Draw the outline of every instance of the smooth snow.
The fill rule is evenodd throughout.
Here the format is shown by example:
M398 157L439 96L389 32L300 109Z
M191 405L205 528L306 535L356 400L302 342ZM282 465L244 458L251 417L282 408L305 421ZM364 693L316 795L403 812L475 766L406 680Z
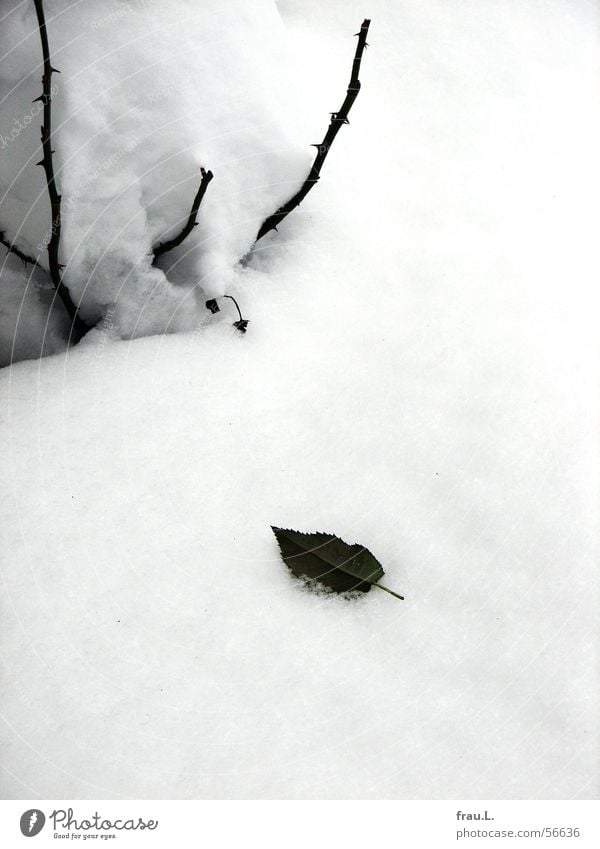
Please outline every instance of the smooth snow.
M276 232L262 241L244 268L232 263L246 236L227 250L227 290L238 298L251 322L245 338L233 330L234 308L198 318L192 332L119 342L110 321L68 353L14 366L2 373L9 476L4 493L3 730L2 791L9 798L592 798L598 795L597 538L595 362L594 217L598 194L598 8L557 0L512 2L337 3L278 2L296 51L287 57L303 111L303 142L319 141L329 111L341 104L358 24L367 13L373 20L359 98L311 196ZM387 585L406 596L404 603L375 590L355 601L307 592L283 566L269 525L329 531L367 546L384 565ZM129 207L115 207L115 229L134 220ZM224 128L239 130L238 119L223 116ZM130 105L124 92L114 114Z

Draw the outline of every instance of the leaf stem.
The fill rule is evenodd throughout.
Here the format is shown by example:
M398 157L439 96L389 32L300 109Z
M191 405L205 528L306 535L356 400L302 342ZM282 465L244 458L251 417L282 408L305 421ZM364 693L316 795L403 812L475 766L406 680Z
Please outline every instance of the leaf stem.
M222 296L231 299L234 303L236 307L241 321L243 320L242 314L238 304L236 300L233 296L228 295L224 295Z
M371 582L373 586L377 587L392 595L401 600L404 600L404 597L400 595L380 584L376 582Z

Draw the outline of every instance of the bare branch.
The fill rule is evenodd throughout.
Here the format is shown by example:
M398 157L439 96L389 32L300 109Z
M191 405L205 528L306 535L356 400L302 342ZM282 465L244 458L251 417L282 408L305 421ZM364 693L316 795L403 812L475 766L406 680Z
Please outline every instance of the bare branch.
M348 116L352 106L358 95L361 86L358 75L364 50L367 46L366 40L371 19L364 19L358 37L358 42L355 53L350 80L346 96L340 109L336 112L331 113L331 120L323 141L319 144L311 145L317 148L317 153L309 174L299 191L274 213L267 218L261 226L256 237L256 242L272 230L276 230L279 223L295 208L299 205L309 192L319 180L320 172L335 138L342 125L349 123Z
M209 170L201 169L201 182L193 202L189 216L184 226L178 235L172 239L158 245L153 248L154 259L180 245L191 232L197 224L196 220L199 208L209 183L213 178L213 173Z
M42 166L45 172L51 211L51 236L48 246L49 269L51 280L69 315L74 329L82 335L89 329L86 323L82 320L66 286L62 280L61 266L59 262L59 253L61 230L61 196L58 192L54 172L52 155L53 155L51 132L51 81L53 73L60 73L52 67L43 4L43 0L34 0L40 35L43 57L42 95L38 98L43 104L43 124L41 130L41 136L43 159L37 164Z
M5 237L4 231L0 231L0 243L6 248L9 253L12 253L18 257L25 264L31 264L41 269L45 270L37 261L36 259L27 255L19 249L16 245L9 242Z

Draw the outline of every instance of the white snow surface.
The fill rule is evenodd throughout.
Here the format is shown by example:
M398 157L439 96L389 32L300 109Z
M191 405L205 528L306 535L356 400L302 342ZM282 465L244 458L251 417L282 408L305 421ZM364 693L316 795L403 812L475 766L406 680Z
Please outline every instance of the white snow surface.
M8 475L3 492L2 791L6 798L598 798L597 435L595 221L598 195L598 5L567 0L279 3L291 46L285 71L292 77L302 131L291 142L273 142L279 116L265 108L273 145L282 144L281 173L302 165L301 143L320 140L329 110L339 107L349 72L355 33L363 17L373 19L362 71L363 88L317 187L278 231L260 242L246 267L234 266L259 218L260 192L242 185L239 170L230 190L244 196L238 214L210 187L216 224L205 215L196 239L214 239L218 252L206 260L226 269L228 289L252 322L242 337L227 305L217 317L195 313L195 329L124 342L105 324L74 349L3 371L3 438L8 446ZM184 121L176 174L187 181L160 211L144 170L162 163L143 142L110 183L128 199L110 206L114 193L101 186L81 207L82 229L106 210L89 246L78 247L79 268L101 255L100 233L137 259L170 216L184 214L199 161L223 171L238 142L220 136L206 150L194 144ZM373 552L385 569L385 583L407 597L403 603L376 589L355 601L307 591L285 570L269 525L332 532ZM130 82L98 95L121 127L120 139L153 132L149 106L120 119L136 102ZM121 286L130 271L117 269L107 253L101 279ZM219 24L207 36L205 47L220 58ZM74 56L66 50L61 64L75 75ZM162 40L147 35L149 62ZM118 316L144 307L133 296ZM81 129L80 146L103 126ZM74 23L63 13L65 45ZM115 65L108 78L117 83L125 65ZM106 71L97 70L97 88L106 88ZM266 2L243 5L275 14Z

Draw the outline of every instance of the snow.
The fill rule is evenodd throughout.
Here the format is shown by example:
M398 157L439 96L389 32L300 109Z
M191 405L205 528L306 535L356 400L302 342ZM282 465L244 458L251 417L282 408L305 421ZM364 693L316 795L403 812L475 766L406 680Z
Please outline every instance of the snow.
M24 359L34 359L40 356L64 351L70 323L60 301L55 298L54 291L49 285L47 273L30 265L25 272L21 260L10 253L4 260L0 277L0 363L5 364Z
M99 11L88 1L55 0L46 4L53 62L62 72L54 77L53 117L57 172L62 198L64 236L62 250L65 280L89 322L98 320L109 307L120 335L127 337L195 328L207 298L225 293L233 265L250 249L261 222L297 188L310 164L310 149L298 139L302 136L288 94L292 82L286 74L286 40L284 27L272 0L255 0L251 3L179 0L176 4L153 0L130 4L106 0ZM32 166L40 159L37 118L6 145L7 154L0 168L0 191L6 213L14 223L8 237L44 263L49 217L43 171ZM20 3L7 16L0 52L10 54L0 69L0 90L7 140L16 120L16 132L41 86L39 35L32 5ZM188 216L199 183L201 165L215 173L193 235L158 268L152 267L151 247L178 232Z
M215 205L193 238L209 240L217 253L194 251L173 287L191 324L191 268L211 278L215 262L251 324L243 337L231 326L236 314L228 301L216 317L199 310L188 332L125 340L146 300L115 265L122 250L137 259L171 217L156 209L143 173L175 152L176 139L118 161L117 188L127 189L115 209L89 238L94 263L105 249L98 236L123 230L102 276L89 282L90 303L99 301L113 274L128 301L107 299L107 319L70 352L22 363L2 372L8 479L3 493L3 793L8 798L597 798L597 412L594 229L598 130L598 10L594 3L281 3L289 54L277 69L293 78L300 134L281 144L282 158L250 176L242 167L209 187ZM385 583L407 598L400 602L377 589L354 601L308 592L286 572L270 525L331 532L372 550L385 569ZM319 141L328 112L341 104L354 41L349 37L367 14L373 21L360 80L364 83L347 128L342 128L318 186L299 209L239 266L263 211L259 181L302 170L302 142ZM242 156L239 121L224 109L206 166ZM260 28L262 12L274 16L274 6L254 2L238 31L228 4L227 40ZM87 223L110 204L108 191L80 201ZM103 98L114 116L127 109L135 91L124 88ZM120 46L111 23L96 29L94 51ZM217 20L205 43L226 76ZM159 271L148 267L135 280L150 287ZM272 129L280 117L263 101L264 118ZM181 27L173 41L195 38Z

